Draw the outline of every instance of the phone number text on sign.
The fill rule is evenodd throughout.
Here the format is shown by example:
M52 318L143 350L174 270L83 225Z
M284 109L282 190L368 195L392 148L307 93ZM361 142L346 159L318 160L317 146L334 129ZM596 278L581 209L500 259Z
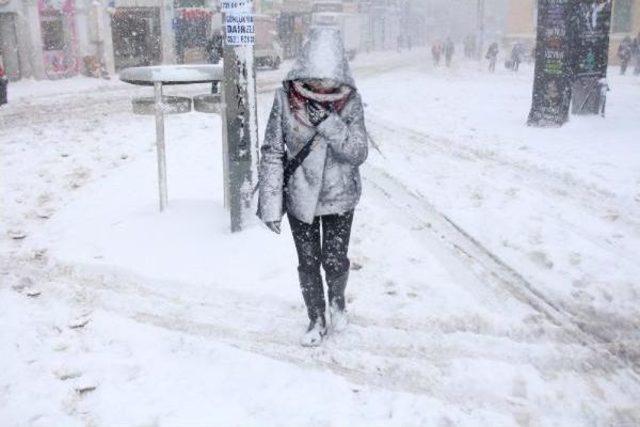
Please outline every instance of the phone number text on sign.
M247 12L247 13L251 11L253 5L251 0L223 0L220 2L222 7L222 11L226 13L241 12Z
M225 16L226 41L227 45L255 45L255 34L254 19L253 15L247 14L230 14Z

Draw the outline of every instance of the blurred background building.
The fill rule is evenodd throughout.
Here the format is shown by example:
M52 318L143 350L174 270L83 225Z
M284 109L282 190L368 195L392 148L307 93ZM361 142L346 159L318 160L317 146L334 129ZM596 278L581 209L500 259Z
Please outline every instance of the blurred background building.
M218 0L0 0L0 60L12 80L23 78L53 79L82 74L92 75L111 74L124 67L165 63L186 63L205 62L210 58L207 50L216 31L221 30L221 15ZM536 0L255 0L255 10L267 30L257 29L258 37L275 38L281 47L283 59L295 57L302 46L304 35L311 25L332 23L342 27L351 53L410 48L450 37L455 42L475 47L478 52L495 40L507 48L518 42L533 47L536 23ZM640 0L614 0L611 45L613 54L620 42L626 36L636 37L640 31ZM612 54L611 59L614 64L618 55Z
M617 50L620 43L627 36L633 38L637 37L640 32L640 0L613 0L612 7L612 15L609 59L611 64L618 64ZM505 42L511 43L520 41L532 46L535 42L535 38L537 14L537 4L536 0L508 0L506 26Z

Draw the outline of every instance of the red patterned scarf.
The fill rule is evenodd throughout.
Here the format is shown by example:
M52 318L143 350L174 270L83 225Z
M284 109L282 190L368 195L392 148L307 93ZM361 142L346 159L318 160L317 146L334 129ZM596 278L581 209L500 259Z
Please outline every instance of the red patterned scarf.
M343 110L353 91L351 87L344 85L340 86L337 90L329 93L321 93L313 91L306 87L303 82L295 80L288 83L288 97L291 110L293 114L299 122L308 127L314 127L309 119L306 108L306 103L308 99L316 102L328 109L339 113Z

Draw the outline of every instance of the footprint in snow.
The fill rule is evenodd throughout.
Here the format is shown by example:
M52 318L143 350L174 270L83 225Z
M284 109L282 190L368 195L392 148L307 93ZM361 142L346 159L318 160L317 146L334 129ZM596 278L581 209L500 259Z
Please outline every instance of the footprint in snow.
M548 257L546 253L539 251L534 251L529 253L529 259L537 265L542 268L548 269L552 269L554 265L552 261Z
M569 262L572 266L576 266L582 263L582 256L581 254L576 252L572 252L569 257Z
M582 290L576 290L571 293L572 297L579 302L585 304L589 304L593 302L595 298L590 294Z

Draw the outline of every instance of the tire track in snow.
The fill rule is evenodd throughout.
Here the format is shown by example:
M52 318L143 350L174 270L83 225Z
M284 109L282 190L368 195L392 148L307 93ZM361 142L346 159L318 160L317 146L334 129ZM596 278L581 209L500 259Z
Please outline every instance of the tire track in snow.
M535 286L498 256L483 245L446 215L438 211L422 196L412 191L388 173L371 165L366 165L364 177L367 182L388 196L389 203L396 205L404 216L411 218L442 239L464 259L485 271L486 283L498 288L506 290L514 297L530 306L543 315L551 322L573 335L577 342L590 348L604 360L611 359L618 368L630 368L629 374L640 385L640 361L630 359L611 349L609 342L593 332L589 326L538 291Z

